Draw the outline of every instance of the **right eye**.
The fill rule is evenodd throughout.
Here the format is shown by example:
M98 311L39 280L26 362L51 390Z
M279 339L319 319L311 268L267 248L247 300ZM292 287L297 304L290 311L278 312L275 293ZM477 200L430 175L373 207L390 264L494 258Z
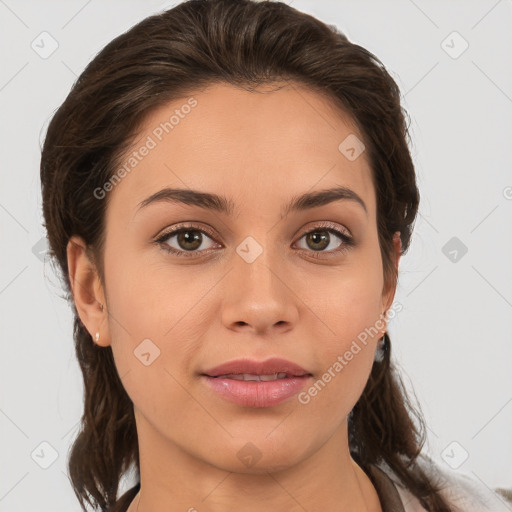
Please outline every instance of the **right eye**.
M199 253L210 252L211 247L201 248L205 242L205 237L211 240L211 234L195 226L185 225L179 225L161 235L155 241L166 251L177 256L194 257ZM172 240L175 245L170 245Z

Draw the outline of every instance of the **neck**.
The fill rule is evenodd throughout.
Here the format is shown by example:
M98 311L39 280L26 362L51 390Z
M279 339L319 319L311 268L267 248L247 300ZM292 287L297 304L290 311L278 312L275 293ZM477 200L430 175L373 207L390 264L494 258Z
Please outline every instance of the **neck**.
M302 512L306 510L316 510L382 512L378 496L369 478L350 456L346 423L321 447L294 465L283 464L279 470L260 464L258 470L241 473L210 464L185 451L162 436L139 418L138 422L141 488L126 512L163 512L202 511L219 512L235 509L239 512L253 511L255 502L259 508L280 512Z

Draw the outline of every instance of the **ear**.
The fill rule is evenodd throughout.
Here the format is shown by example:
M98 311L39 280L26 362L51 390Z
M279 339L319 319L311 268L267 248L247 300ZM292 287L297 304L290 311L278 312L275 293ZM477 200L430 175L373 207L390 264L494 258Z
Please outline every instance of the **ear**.
M108 327L107 314L107 308L104 291L95 265L90 259L86 252L87 247L84 241L78 236L72 236L67 245L67 257L69 277L74 302L78 313L82 322L90 334L94 342L101 346L106 346L110 345L110 335ZM99 341L95 339L96 332L99 332L100 336Z
M395 295L397 281L394 280L390 283L384 283L384 287L382 297L381 312L385 315L391 306ZM393 240L393 244L394 252L393 256L394 260L394 266L396 275L398 275L398 271L399 263L402 253L402 249L400 236L400 232L398 231L394 233ZM385 329L382 332L384 335ZM386 322L386 329L387 327L387 320Z

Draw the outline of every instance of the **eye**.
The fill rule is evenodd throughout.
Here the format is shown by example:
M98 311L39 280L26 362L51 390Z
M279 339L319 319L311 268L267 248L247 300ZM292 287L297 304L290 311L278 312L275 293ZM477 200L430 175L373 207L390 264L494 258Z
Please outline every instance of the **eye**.
M196 256L198 252L209 252L210 246L204 247L205 238L212 240L211 236L205 229L190 225L179 225L169 230L154 241L161 245L163 249L178 256L186 256L184 257Z
M325 224L318 226L302 235L299 241L303 240L307 247L298 247L309 252L311 256L316 258L323 257L324 252L330 255L347 251L354 243L353 238L347 233L338 228L333 224L326 222Z

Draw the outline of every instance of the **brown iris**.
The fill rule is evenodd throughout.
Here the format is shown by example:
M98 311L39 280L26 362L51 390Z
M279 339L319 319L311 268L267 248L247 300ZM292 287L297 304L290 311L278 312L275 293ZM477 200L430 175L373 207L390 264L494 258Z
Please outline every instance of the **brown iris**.
M318 249L325 249L328 245L330 241L330 234L326 231L314 231L306 235L306 240L308 244L311 248ZM318 243L320 246L315 247ZM310 243L308 242L312 242L312 246Z

